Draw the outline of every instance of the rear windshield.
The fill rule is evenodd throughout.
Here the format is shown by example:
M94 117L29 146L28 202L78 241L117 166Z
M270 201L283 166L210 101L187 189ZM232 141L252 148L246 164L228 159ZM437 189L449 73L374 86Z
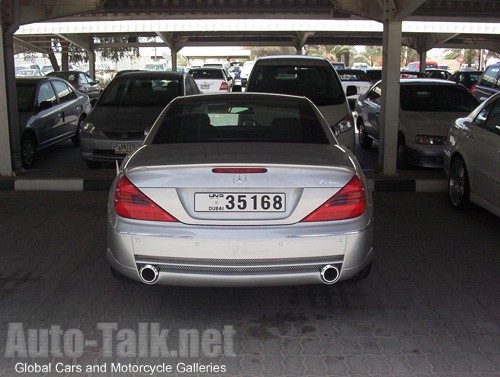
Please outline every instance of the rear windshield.
M344 70L337 70L337 72L341 81L370 81L369 77L367 75L364 71Z
M315 113L308 104L293 102L288 103L278 102L268 102L246 99L248 100L215 101L191 103L187 104L181 103L174 104L166 115L151 144L197 143L216 142L281 142L319 144L328 144L329 141Z
M345 94L334 70L330 65L326 66L273 65L260 65L258 64L253 67L251 81L248 87L248 91L257 92L275 93L302 96L307 97L318 106L323 106L339 104L345 102Z
M145 78L127 78L119 77L112 81L101 96L99 100L99 106L140 106L163 107L167 105L171 100L180 95L181 91L181 87L178 80L160 80Z
M190 73L195 80L200 79L207 79L207 80L211 79L218 80L222 80L223 78L223 74L221 70L218 70L211 69L207 70L191 70Z
M400 97L401 105L401 109L407 111L449 112L470 112L479 104L472 94L462 87L446 85L402 85Z

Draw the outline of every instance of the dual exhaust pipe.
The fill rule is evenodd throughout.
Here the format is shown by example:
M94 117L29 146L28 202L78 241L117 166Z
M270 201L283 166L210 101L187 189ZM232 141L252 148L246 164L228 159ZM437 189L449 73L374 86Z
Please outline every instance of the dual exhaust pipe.
M329 264L324 266L323 266L320 272L320 274L322 282L328 285L335 284L333 283L337 282L340 276L340 272L337 266Z
M156 283L159 277L159 273L157 268L155 266L148 264L142 266L139 270L139 276L142 282L146 283L151 285Z
M158 269L154 266L150 264L147 264L142 266L139 270L139 276L141 281L147 284L155 284L159 277L159 273ZM322 282L328 285L335 284L333 283L337 282L340 276L340 272L337 266L329 264L322 267L320 274Z

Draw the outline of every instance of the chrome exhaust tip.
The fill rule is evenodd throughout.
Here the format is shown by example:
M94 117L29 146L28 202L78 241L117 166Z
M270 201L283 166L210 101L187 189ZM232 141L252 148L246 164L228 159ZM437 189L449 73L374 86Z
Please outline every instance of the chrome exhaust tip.
M339 269L335 266L330 264L323 267L322 268L320 274L323 283L330 285L335 283L339 278L340 277L340 273Z
M155 284L158 279L159 275L157 268L152 265L147 264L142 266L139 271L139 274L141 281L147 284Z

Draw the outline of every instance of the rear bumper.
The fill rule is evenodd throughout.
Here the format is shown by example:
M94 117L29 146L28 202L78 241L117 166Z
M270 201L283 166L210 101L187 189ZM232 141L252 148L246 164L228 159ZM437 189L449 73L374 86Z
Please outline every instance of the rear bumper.
M111 266L131 279L140 280L138 271L143 266L148 264L157 267L159 274L156 284L187 286L265 286L318 284L322 283L320 272L322 267L329 264L336 266L340 271L339 281L351 279L373 260L373 224L370 220L363 230L346 232L331 232L332 226L321 225L316 230L310 225L293 225L282 227L236 228L206 227L178 225L171 230L166 229L160 236L151 228L147 235L138 229L134 232L120 231L108 224L108 244L107 257Z

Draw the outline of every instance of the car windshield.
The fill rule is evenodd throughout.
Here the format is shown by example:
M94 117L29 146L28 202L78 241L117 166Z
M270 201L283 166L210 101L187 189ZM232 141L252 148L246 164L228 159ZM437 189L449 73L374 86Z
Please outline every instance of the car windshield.
M339 104L345 102L345 97L342 86L335 75L335 71L329 66L311 66L289 65L257 65L252 69L253 85L250 91L259 92L285 94L303 96L308 97L312 102L318 106L323 106Z
M190 73L195 80L202 79L212 79L221 80L223 79L223 75L222 70L212 69L194 69L196 70L191 70Z
M400 95L401 109L405 111L447 112L471 112L478 104L477 100L466 90L462 87L458 87L447 85L402 85Z
M294 101L273 101L268 98L263 99L199 100L195 102L179 102L172 105L162 122L151 144L197 143L208 142L282 142L317 144L328 144L329 141L315 113L307 103Z
M111 82L102 95L99 101L99 106L140 106L163 107L167 105L171 100L180 95L181 91L179 80L154 79L146 78L130 78L120 77Z
M17 91L17 101L18 111L24 112L33 110L33 106L35 97L36 89L36 85L28 83L17 83L16 87Z

